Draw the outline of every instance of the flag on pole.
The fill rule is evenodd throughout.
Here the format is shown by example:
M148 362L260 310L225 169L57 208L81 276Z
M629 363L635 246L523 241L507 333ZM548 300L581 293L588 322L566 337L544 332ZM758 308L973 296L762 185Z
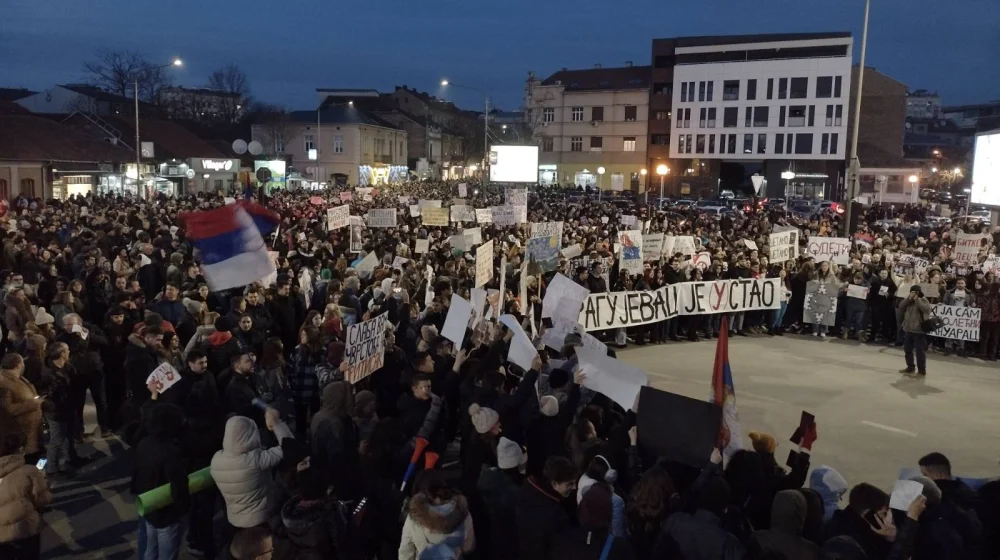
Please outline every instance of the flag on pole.
M237 205L242 207L251 217L263 237L270 234L280 225L280 216L274 212L257 203L246 200L241 200L236 202Z
M275 266L269 255L263 238L249 213L240 205L226 205L216 209L182 214L178 216L185 226L186 238L191 241L199 252L202 272L211 290L218 291L247 285L276 271Z
M728 356L728 329L727 318L724 314L721 320L720 330L717 346L712 379L712 387L709 400L723 408L723 420L720 430L720 441L719 446L724 457L728 457L743 448L739 418L737 409L734 384Z

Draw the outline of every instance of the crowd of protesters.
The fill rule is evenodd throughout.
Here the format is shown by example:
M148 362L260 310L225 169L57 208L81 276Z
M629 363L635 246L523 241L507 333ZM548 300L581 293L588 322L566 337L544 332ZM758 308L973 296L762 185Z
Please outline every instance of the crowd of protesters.
M97 412L97 437L121 437L131 448L133 494L170 484L171 504L139 518L139 557L175 559L182 549L203 558L484 559L971 559L1000 558L1000 490L994 481L974 490L954 477L948 457L936 451L919 458L921 495L904 510L890 510L888 493L863 481L847 481L830 466L810 468L809 454L817 434L807 434L787 470L776 462L776 438L751 431L752 447L723 458L718 450L698 467L641 452L634 413L581 386L587 373L571 365L581 336L568 334L561 349L543 349L527 371L505 360L513 332L505 327L474 330L459 347L441 336L453 293L468 299L475 279L475 262L447 241L459 228L426 227L407 207L421 199L451 203L458 195L454 183L426 182L387 186L349 201L354 216L373 208L398 208L398 227L361 229L352 252L352 227L327 231L326 207L342 204L339 192L278 192L264 201L282 220L267 242L278 255L276 276L224 292L211 292L178 215L224 204L221 194L136 200L95 197L12 205L0 259L5 354L0 362L0 559L39 558L42 514L51 500L50 486L66 481L91 459L78 454L88 393ZM836 215L798 217L765 207L718 219L690 210L666 213L625 199L610 200L549 189L531 189L527 222L564 222L562 247L582 244L582 254L547 272L524 262L527 227L482 225L483 240L495 240L494 289L506 282L500 310L546 329L539 314L546 287L557 271L595 292L654 289L677 281L782 277L781 309L733 314L728 323L734 336L814 330L802 321L806 284L813 279L831 283L843 294L850 283L871 286L869 299L845 298L833 333L892 344L906 342L909 372L925 373L924 334L914 312L930 304L913 285L939 283L944 301L982 308L984 341L975 350L995 360L1000 340L1000 282L978 269L956 270L947 251L955 232L918 225L878 229L875 211L865 215L858 230L865 237L843 268L801 257L782 263L768 263L767 241L774 225L797 226L803 247L812 236L836 235ZM693 268L687 255L665 255L632 277L618 266L613 249L622 215L634 215L643 230L690 236L713 257L708 268ZM389 322L383 367L353 385L344 378L347 327L383 314ZM683 317L599 335L613 345L660 343L716 337L721 323L716 315ZM505 189L469 183L466 204L480 208L503 204ZM932 264L916 275L885 266L885 254L921 256ZM162 392L146 378L165 361L180 372L180 381ZM208 467L216 484L209 490L188 492L187 474ZM428 443L415 477L402 484L417 442ZM361 273L350 264L373 251L381 264ZM416 240L430 239L428 253L415 254ZM520 275L530 275L523 297Z

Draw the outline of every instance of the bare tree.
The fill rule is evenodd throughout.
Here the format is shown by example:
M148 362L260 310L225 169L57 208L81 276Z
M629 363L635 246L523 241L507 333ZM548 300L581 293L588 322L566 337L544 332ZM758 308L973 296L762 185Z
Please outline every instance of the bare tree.
M293 135L294 128L287 110L282 106L260 103L254 103L250 108L247 115L248 119L252 124L252 139L261 143L266 153L274 155L284 154L286 145Z
M132 97L136 80L138 81L140 101L155 102L161 89L168 86L171 80L169 75L164 69L150 63L137 52L131 51L102 50L98 52L96 60L84 64L85 71L89 74L90 82L104 90L124 97Z
M232 63L214 71L210 76L208 82L208 88L226 93L225 98L220 101L221 115L226 122L237 122L247 110L251 101L249 83L246 75L238 65Z

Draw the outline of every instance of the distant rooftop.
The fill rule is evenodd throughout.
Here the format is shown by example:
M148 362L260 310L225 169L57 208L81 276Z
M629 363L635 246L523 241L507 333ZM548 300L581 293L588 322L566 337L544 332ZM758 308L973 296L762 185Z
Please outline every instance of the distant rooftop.
M23 88L0 88L0 100L9 101L16 101L25 97L36 94L37 92Z
M737 44L763 43L774 42L831 39L842 39L851 37L851 32L818 32L816 33L787 33L743 35L694 36L659 39L654 40L670 40L675 41L676 47L698 47Z
M595 68L579 70L560 70L542 81L542 86L563 85L567 91L606 90L640 90L649 88L651 79L651 66L627 66L614 68Z
M357 124L375 126L394 129L398 127L366 111L353 106L337 105L331 106L325 106L318 110L293 111L288 114L292 121L302 123L316 123L318 115L320 124Z

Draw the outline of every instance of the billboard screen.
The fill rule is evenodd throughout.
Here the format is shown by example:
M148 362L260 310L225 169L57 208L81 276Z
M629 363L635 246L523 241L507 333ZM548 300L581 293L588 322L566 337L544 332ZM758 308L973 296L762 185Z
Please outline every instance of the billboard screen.
M971 203L995 206L1000 206L1000 130L988 133L977 135L975 144L971 192Z
M509 183L538 183L538 146L530 146L500 145L490 147L490 180L494 182Z

